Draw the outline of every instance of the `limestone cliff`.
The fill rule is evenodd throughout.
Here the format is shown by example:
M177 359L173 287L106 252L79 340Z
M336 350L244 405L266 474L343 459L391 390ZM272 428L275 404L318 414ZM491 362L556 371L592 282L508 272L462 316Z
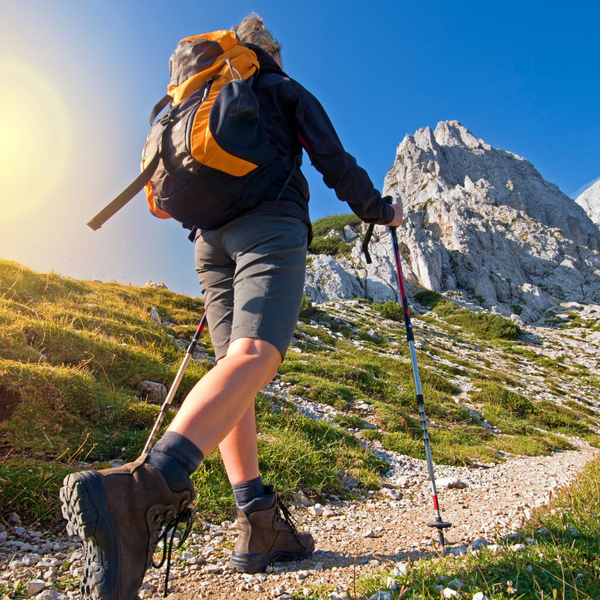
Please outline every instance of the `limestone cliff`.
M433 131L428 127L406 136L398 148L394 164L385 178L384 192L402 198L407 216L405 224L398 232L407 281L440 292L454 290L488 308L507 314L517 314L527 321L535 321L546 310L562 302L600 303L600 231L583 209L554 185L544 180L531 163L516 154L495 148L475 137L457 121L440 122ZM382 237L372 245L373 265L367 266L360 254L358 241L347 259L320 256L313 259L307 278L307 293L317 300L362 296L378 300L396 298L389 237L383 228L377 228ZM351 230L336 235L354 235Z
M600 227L600 179L589 187L576 198L576 203L582 207L588 215L592 221Z

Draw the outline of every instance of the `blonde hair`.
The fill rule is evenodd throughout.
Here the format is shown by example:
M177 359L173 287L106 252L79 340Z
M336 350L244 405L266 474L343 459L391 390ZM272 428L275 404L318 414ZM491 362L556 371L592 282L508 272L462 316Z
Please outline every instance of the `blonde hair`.
M231 29L237 36L241 43L250 43L256 45L270 54L274 55L281 51L282 46L272 34L265 26L261 17L255 13L251 13L242 20L240 24L235 26Z

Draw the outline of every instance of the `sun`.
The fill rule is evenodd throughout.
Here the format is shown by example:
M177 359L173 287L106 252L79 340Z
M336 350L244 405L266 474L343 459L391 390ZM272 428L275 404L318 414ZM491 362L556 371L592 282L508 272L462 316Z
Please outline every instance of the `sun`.
M0 162L0 221L31 213L44 202L57 187L66 173L71 140L70 123L67 107L60 95L44 76L28 65L17 61L0 58Z

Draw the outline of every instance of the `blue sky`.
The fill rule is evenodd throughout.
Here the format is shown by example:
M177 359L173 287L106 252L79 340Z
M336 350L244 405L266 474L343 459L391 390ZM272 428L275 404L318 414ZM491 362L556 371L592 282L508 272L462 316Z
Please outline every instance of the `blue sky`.
M0 66L3 103L0 107L2 143L10 161L26 161L25 177L4 161L3 190L0 218L0 257L17 260L39 270L52 270L76 277L143 284L147 279L162 280L173 290L194 294L199 292L193 267L193 248L177 223L159 221L148 214L142 195L96 233L86 228L86 221L136 176L150 109L164 94L168 80L168 58L180 38L232 26L251 10L259 13L283 44L285 70L315 94L325 106L344 143L379 187L394 158L395 149L406 134L445 119L458 119L478 137L495 146L518 153L533 162L543 176L571 196L600 176L600 35L600 4L593 2L504 2L432 0L428 2L284 1L203 1L105 0L95 3L76 0L0 2ZM304 168L311 186L312 219L349 210L324 185L307 160ZM39 133L20 157L15 149L27 126ZM15 208L12 185L27 184L31 194Z

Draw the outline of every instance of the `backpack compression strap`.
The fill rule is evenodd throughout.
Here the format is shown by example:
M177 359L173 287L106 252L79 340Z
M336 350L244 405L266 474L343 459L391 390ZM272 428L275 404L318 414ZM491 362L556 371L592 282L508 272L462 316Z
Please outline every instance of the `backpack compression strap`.
M151 160L145 167L137 178L120 194L97 214L93 219L88 222L88 226L94 230L98 230L104 223L123 207L141 191L151 178L157 168L160 158L160 153L158 150Z

